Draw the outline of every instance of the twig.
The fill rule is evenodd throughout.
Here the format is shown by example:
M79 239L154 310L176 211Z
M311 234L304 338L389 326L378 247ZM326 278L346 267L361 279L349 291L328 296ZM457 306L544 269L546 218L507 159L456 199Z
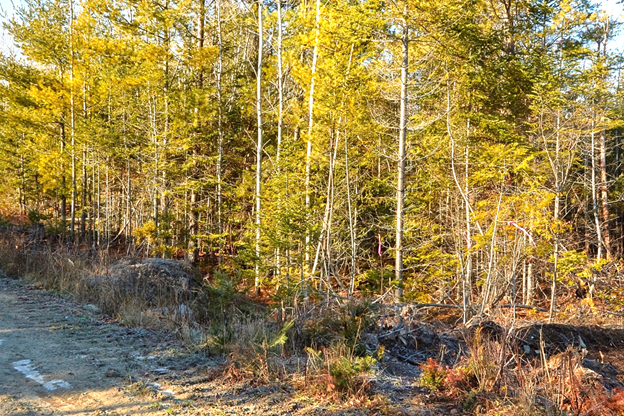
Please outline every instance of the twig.
M544 308L534 306L530 305L509 304L508 304L503 304L505 305L499 305L496 307L501 308L510 308L514 307L517 308L533 310L534 309L541 312L548 312L548 310Z

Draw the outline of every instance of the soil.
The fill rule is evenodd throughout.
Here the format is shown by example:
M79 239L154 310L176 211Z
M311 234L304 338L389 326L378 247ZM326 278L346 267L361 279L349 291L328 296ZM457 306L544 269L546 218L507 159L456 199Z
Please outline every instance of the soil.
M93 305L79 305L18 280L0 279L0 415L110 415L123 414L150 415L163 413L154 404L157 396L171 396L167 390L178 391L159 375L173 373L168 368L188 357L175 342L166 339L164 335L151 331L126 328L107 322ZM211 365L209 361L193 357L194 364Z

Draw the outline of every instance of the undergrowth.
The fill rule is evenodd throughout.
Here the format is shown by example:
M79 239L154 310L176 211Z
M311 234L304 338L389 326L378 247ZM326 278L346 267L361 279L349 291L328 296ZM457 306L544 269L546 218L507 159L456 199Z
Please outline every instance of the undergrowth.
M338 399L360 404L373 402L382 407L383 401L371 395L372 379L383 351L371 350L362 340L362 335L375 327L377 316L375 306L365 302L316 302L314 306L282 308L281 313L275 313L272 307L251 297L242 275L227 269L213 270L210 279L202 280L194 290L194 298L183 305L176 304L177 299L168 298L173 291L157 291L133 281L123 281L125 275L115 280L105 278L116 261L105 253L59 245L54 249L47 245L31 243L27 236L16 233L0 233L0 268L8 277L22 277L42 288L73 296L77 301L98 305L104 313L118 319L121 324L171 331L181 339L188 350L229 357L228 363L213 376L236 382L244 380L257 384L276 382L288 382L296 386L304 393L332 400ZM134 384L129 388L136 394L142 394L145 386ZM123 260L131 267L134 261Z
M470 352L454 366L446 366L431 358L421 365L420 384L438 395L440 400L450 399L460 403L464 414L484 415L489 414L520 415L624 415L624 391L618 390L611 392L601 384L599 375L583 367L583 353L572 348L548 358L545 354L530 358L512 352L505 343L489 339L482 339L478 330L474 337L466 342Z
M277 304L252 296L244 278L231 269L213 270L208 280L188 277L196 286L189 292L194 295L183 304L169 291L150 292L148 287L132 286L132 290L119 291L119 281L111 284L105 279L94 279L93 275L104 275L114 261L107 255L89 250L77 251L64 246L37 245L25 235L3 232L0 236L0 268L7 277L23 277L35 282L38 286L74 296L78 301L94 303L123 324L170 330L180 338L189 351L228 357L227 364L211 373L212 377L235 383L242 382L255 384L288 383L302 394L321 400L377 409L378 414L392 414L397 410L375 391L376 378L384 363L384 348L364 341L374 333L381 313L373 303L325 299L304 306ZM445 365L430 357L421 366L420 386L430 390L438 399L455 403L463 414L582 415L624 415L624 390L607 391L595 375L583 367L583 353L573 349L549 357L542 351L535 357L527 357L512 348L506 338L488 338L477 331L465 339L467 352L452 365ZM127 388L136 394L146 393L145 385L135 384Z

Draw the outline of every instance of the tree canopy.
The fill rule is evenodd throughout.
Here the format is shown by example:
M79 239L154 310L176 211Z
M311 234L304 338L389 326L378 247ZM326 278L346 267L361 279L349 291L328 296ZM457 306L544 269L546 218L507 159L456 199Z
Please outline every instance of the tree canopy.
M584 0L429 0L301 2L198 0L25 0L5 26L21 55L2 55L0 64L0 206L4 213L45 223L48 237L65 243L104 250L119 244L141 255L183 258L277 296L292 298L332 294L366 296L394 293L405 299L478 306L482 311L504 301L520 304L549 303L554 311L560 285L592 288L592 277L606 264L618 264L624 255L624 191L621 165L624 100L621 76L622 58L615 47L619 24L595 4Z

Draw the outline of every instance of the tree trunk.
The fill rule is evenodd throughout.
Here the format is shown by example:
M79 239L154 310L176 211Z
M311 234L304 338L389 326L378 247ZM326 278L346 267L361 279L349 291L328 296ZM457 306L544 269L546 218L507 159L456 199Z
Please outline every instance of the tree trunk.
M308 109L308 129L306 153L305 178L305 206L310 216L311 200L310 178L311 166L312 145L314 121L314 92L316 73L316 67L318 58L320 27L320 0L316 0L316 28L315 41L312 58L311 74ZM308 229L306 232L304 248L305 255L304 268L310 266L310 255L309 248L311 235ZM308 294L308 284L303 284L304 296L307 302ZM302 277L305 274L302 268Z
M405 175L405 147L407 127L407 79L409 60L409 29L407 21L408 15L407 5L405 5L404 14L402 44L401 88L400 95L400 118L399 137L398 160L397 195L396 222L395 272L395 276L397 283L395 294L398 299L401 299L403 295L403 237L404 215L404 203L405 193L404 189Z
M63 234L66 230L66 200L65 189L66 185L65 168L63 157L65 150L66 138L65 125L64 121L61 121L60 126L60 143L61 165L61 170L62 174L61 179L60 211L60 214Z
M222 171L223 161L223 141L224 137L223 124L223 112L222 89L223 61L223 55L221 11L221 0L217 0L216 4L217 10L217 21L218 51L217 86L218 112L218 146L217 169L217 220L218 224L219 240L218 258L217 262L220 267L223 255L222 250L223 243L222 242L223 227L222 210L222 191L223 175Z
M555 134L556 140L555 157L553 165L553 171L555 178L554 214L553 216L555 226L554 237L553 268L551 290L551 297L549 315L549 322L552 322L555 310L556 310L557 292L558 265L559 257L559 223L558 225L560 214L560 196L562 189L560 177L561 173L560 158L560 112L557 112L556 123L556 130Z
M191 187L190 192L189 227L190 235L187 246L188 250L188 259L191 264L196 263L199 249L197 242L199 218L198 214L197 197L198 190L195 181ZM197 18L197 47L201 54L204 44L205 7L205 0L199 0L199 10ZM200 106L197 102L194 109L195 117L195 127L201 135ZM197 76L197 88L199 92L198 96L200 96L203 89L203 71L201 68ZM196 175L194 170L196 165L197 155L196 145L194 145L192 152L192 160L193 171L191 175L194 180ZM219 169L220 159L217 162L217 171L219 174Z
M261 192L263 139L262 135L263 131L262 120L262 69L263 47L263 0L258 0L258 56L257 73L256 96L257 128L256 166L255 218L256 233L255 248L256 259L254 287L258 292L260 281L260 258L261 218L261 201L260 196Z
M74 19L73 0L70 0L69 42L70 50L69 68L70 74L70 126L71 130L70 132L71 142L72 184L70 224L70 235L73 243L75 231L76 205L77 191L75 141L75 120L73 84L74 82L74 59L73 36L73 23Z
M352 296L354 291L355 286L356 266L357 262L356 255L355 220L353 214L351 193L351 189L349 167L349 156L348 137L345 132L344 149L345 147L345 173L347 193L347 204L349 224L349 230L351 254L350 280L349 289L349 296Z
M596 157L595 152L595 134L592 128L591 136L591 146L590 153L591 165L591 185L592 203L592 207L597 237L597 259L601 259L602 257L604 242L602 234L602 228L599 214L598 205L597 194L596 171L595 161ZM592 127L594 124L592 120Z
M603 236L605 248L606 259L611 261L612 254L611 241L609 227L609 217L608 194L607 167L606 158L606 135L604 130L602 130L599 135L600 157L600 184L601 220L603 227Z
M277 143L276 156L277 174L281 175L281 155L282 139L283 119L284 105L283 82L282 53L282 38L283 34L282 7L282 0L277 0L277 22L278 30L277 51L278 103ZM278 277L281 273L281 256L280 247L278 246L276 250L276 270ZM278 201L278 210L281 210L281 194ZM278 241L281 241L281 235L278 230Z

